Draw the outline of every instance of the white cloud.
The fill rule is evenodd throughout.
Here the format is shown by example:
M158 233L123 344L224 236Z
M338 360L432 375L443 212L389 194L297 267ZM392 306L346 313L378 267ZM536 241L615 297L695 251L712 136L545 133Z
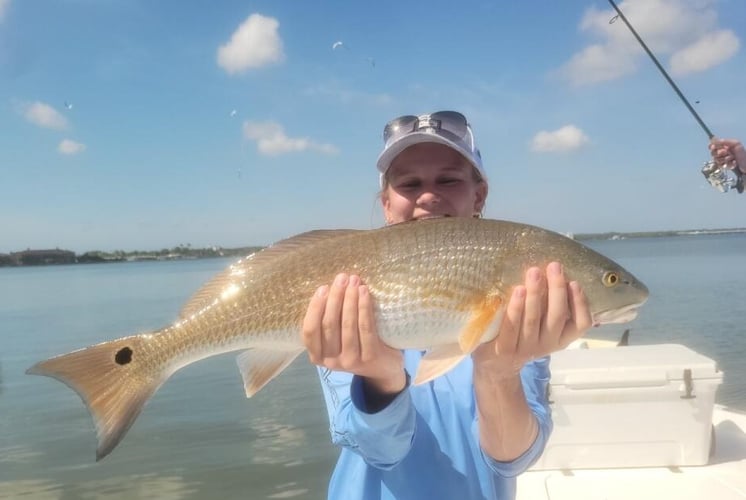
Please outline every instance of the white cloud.
M283 44L278 32L279 23L276 19L258 14L251 14L238 28L232 35L230 41L218 48L217 55L217 64L230 74L240 73L251 68L257 68L274 63L281 63L284 59Z
M58 152L62 154L68 155L72 155L80 153L86 150L86 146L85 145L74 141L69 139L64 139L59 143L58 148Z
M625 0L618 5L627 19L657 58L663 63L666 56L670 57L670 67L678 70L681 74L704 70L721 63L734 55L738 49L739 41L734 33L719 29L714 0ZM649 58L620 17L610 22L617 13L612 9L601 10L592 7L586 11L580 24L580 30L597 40L574 55L559 70L560 76L576 85L590 84L617 79L636 71L642 59ZM702 59L708 59L709 66Z
M675 75L683 75L706 70L723 62L735 55L740 46L739 40L731 30L721 30L706 35L694 43L673 54L670 61L671 73Z
M5 14L10 3L10 0L0 0L0 22L2 22L5 16Z
M575 85L581 85L598 83L613 80L632 73L636 70L635 58L633 53L620 47L596 44L587 47L573 56L569 62L564 65L560 72L563 77Z
M539 152L567 152L579 149L590 141L582 130L572 125L566 125L555 131L541 131L536 134L532 140L531 145L532 151Z
M59 129L61 130L67 128L68 124L65 117L52 107L45 103L36 100L36 102L22 106L22 114L26 120L38 126L46 128Z
M247 122L243 123L243 134L245 138L256 141L259 152L265 155L274 156L293 152L308 151L314 151L326 154L335 154L339 151L333 145L317 143L307 138L291 138L286 135L282 126L275 122Z

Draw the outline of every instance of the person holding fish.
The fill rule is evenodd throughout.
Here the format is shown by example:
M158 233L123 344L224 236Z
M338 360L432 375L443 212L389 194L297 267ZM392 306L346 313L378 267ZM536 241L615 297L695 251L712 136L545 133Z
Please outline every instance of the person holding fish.
M488 190L486 175L467 120L455 111L395 119L384 129L385 147L378 161L386 226L369 230L350 229L316 230L294 235L231 264L199 288L185 303L175 321L157 329L117 338L38 361L25 373L55 378L77 392L93 418L97 437L96 460L103 460L119 445L150 398L177 371L197 361L223 353L237 352L236 360L247 398L255 395L305 351L319 368L334 442L344 447L330 485L329 497L349 499L392 498L513 498L516 475L525 470L542 452L552 426L546 394L549 377L548 354L569 345L592 325L631 321L648 296L647 287L619 264L574 240L542 228L516 222L475 218L482 211Z
M710 154L717 165L723 167L734 169L738 169L742 174L746 174L746 150L740 141L733 139L723 139L713 138L709 145Z
M526 470L541 454L553 426L546 394L550 373L548 355L567 346L586 332L593 322L586 297L577 282L566 279L559 262L551 262L544 268L532 267L525 272L525 283L514 288L503 304L497 296L469 325L495 340L482 343L468 355L459 350L438 353L437 360L427 360L428 382L416 385L409 375L424 371L423 351L393 349L377 336L373 300L365 283L355 274L339 274L331 284L319 287L311 299L302 325L302 338L311 362L318 366L329 416L333 442L343 448L330 482L329 499L514 499L517 475ZM462 114L450 110L418 116L403 116L388 123L384 130L384 148L377 161L381 188L380 197L387 225L408 224L413 228L423 219L443 217L480 217L488 192L488 181L470 125Z

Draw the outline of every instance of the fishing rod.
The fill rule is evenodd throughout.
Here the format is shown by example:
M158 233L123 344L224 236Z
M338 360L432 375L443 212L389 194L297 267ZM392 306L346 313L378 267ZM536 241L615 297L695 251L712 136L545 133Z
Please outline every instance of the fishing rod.
M709 140L714 139L714 135L660 63L655 56L642 39L613 0L608 0L611 5L642 47L684 104L706 134ZM733 187L741 194L744 189L744 183L742 174L738 169L732 170L718 166L713 160L707 161L702 169L702 173L711 185L722 192L726 192Z

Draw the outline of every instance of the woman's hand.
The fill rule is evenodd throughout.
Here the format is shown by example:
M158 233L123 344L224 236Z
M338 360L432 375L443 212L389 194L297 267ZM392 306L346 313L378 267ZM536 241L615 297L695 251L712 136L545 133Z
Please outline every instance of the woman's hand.
M368 289L356 275L338 274L331 286L324 285L317 289L310 301L302 326L302 339L312 363L333 370L349 372L364 378L366 390L372 390L380 395L397 394L407 385L402 352L385 345L377 333L372 300Z
M516 376L526 362L562 349L583 335L593 325L586 297L577 282L567 282L560 264L552 261L547 267L545 275L539 268L533 267L527 271L524 285L515 287L505 312L497 338L478 347L473 356L475 367L478 371L484 370L493 377L504 378Z

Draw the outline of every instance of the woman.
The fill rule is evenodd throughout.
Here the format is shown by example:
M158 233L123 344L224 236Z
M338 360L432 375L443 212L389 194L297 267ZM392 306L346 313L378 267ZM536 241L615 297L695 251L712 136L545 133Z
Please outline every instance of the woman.
M529 467L542 452L552 426L545 390L550 376L548 354L562 348L582 335L592 324L587 302L576 282L567 283L557 262L544 269L528 269L524 286L514 288L496 340L483 345L450 372L422 386L410 386L409 375L415 373L422 353L418 351L399 351L386 346L377 336L371 296L358 276L339 274L331 285L320 287L311 299L303 324L302 335L311 361L318 365L330 421L333 442L343 448L329 487L330 499L509 499L515 497L515 477ZM418 116L403 116L388 123L384 130L385 147L378 160L382 191L380 197L387 225L432 217L479 217L488 193L487 179L471 129L463 115L448 111Z

